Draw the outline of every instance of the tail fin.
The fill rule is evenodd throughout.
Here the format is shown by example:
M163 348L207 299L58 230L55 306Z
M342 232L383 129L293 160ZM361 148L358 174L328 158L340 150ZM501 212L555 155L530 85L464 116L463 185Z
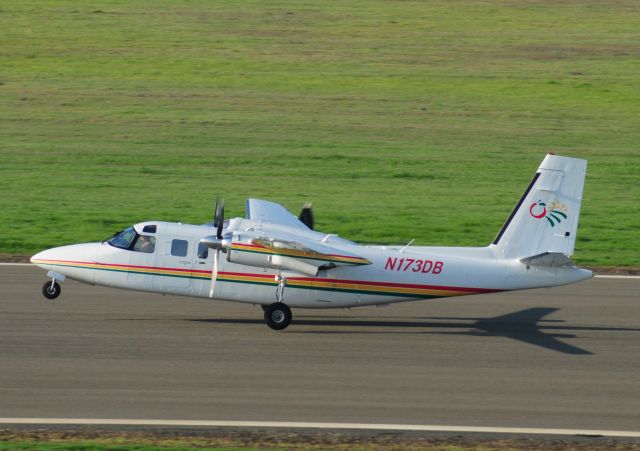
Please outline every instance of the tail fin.
M547 253L556 253L571 256L574 250L579 215L587 163L585 160L548 154L542 162L532 181L491 245L496 251L498 258L525 258Z

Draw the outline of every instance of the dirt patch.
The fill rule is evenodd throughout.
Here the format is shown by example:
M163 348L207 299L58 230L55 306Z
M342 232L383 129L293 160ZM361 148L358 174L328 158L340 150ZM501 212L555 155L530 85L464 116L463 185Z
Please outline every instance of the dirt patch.
M640 268L632 267L587 267L591 270L597 275L640 275Z
M0 255L0 263L29 263L29 260L31 256L23 255L1 254Z
M571 450L581 451L602 450L619 450L640 451L640 445L637 441L619 440L598 437L538 438L508 438L463 436L454 434L356 431L322 432L302 430L289 431L216 429L198 430L167 430L163 429L118 431L105 429L80 429L46 430L19 426L14 430L0 428L0 442L13 442L17 441L59 443L89 442L99 445L146 445L170 447L245 447L262 449L349 450L436 450L449 451L453 449L472 450L546 450L550 451Z
M532 60L546 61L559 60L574 58L599 57L607 58L616 57L638 57L640 54L640 47L636 46L572 46L548 45L542 45L540 46L519 46L514 48L513 53L521 56L525 56Z

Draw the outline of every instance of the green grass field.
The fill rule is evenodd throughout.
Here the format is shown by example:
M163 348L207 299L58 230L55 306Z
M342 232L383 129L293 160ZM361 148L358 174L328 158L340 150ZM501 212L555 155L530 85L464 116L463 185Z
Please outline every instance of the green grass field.
M66 243L101 240L124 226L149 218L200 223L211 219L216 191L226 198L227 216L242 215L247 196L280 201L296 213L305 201L313 201L318 229L366 243L403 243L415 238L420 245L486 245L492 240L548 150L590 160L575 258L583 265L640 266L640 12L635 1L361 1L357 2L105 0L101 2L4 0L0 8L0 254L27 254Z

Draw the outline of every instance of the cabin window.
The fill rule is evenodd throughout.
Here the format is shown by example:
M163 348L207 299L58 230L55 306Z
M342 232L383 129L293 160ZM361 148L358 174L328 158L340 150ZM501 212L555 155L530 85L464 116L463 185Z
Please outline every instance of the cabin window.
M174 239L173 241L172 239L171 250L171 255L175 256L184 257L187 255L188 251L188 243L186 240Z
M153 253L155 249L155 244L156 240L154 236L139 235L134 244L132 250L138 252L149 253Z
M199 243L198 248L197 256L201 259L207 259L208 257L208 247L201 243Z
M143 229L143 232L146 233L156 233L157 227L156 225L145 225Z

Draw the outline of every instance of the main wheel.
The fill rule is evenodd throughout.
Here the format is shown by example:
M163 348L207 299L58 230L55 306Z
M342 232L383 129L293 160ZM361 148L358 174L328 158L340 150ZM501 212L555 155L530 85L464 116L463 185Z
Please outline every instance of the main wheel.
M271 328L275 330L281 330L286 328L291 322L292 318L292 314L290 308L285 304L281 302L277 302L268 306L264 314L264 318L267 325Z
M53 282L53 284L49 281L43 285L42 290L42 294L48 299L52 300L57 298L61 293L61 289L60 285L56 282Z

